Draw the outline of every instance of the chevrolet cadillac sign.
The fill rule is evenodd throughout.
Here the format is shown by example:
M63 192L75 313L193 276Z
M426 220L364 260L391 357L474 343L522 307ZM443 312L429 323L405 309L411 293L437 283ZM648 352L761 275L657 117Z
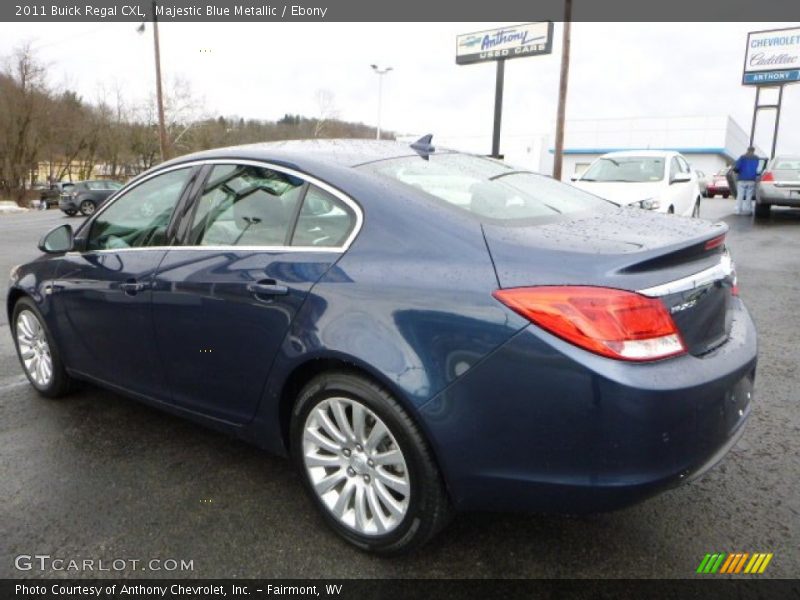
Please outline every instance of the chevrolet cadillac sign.
M538 22L470 33L457 36L456 63L460 65L514 58L525 57L552 53L553 22Z
M783 29L752 32L748 35L742 84L747 85L778 85L786 83L792 83L800 81L800 27Z

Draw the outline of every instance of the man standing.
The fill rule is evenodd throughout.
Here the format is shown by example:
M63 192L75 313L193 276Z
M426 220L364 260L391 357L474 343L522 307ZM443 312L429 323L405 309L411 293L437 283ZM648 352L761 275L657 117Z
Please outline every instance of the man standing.
M756 156L754 147L750 146L744 154L738 158L732 170L737 174L736 207L735 214L740 215L748 215L752 214L752 202L755 190L755 184L758 173L760 159Z

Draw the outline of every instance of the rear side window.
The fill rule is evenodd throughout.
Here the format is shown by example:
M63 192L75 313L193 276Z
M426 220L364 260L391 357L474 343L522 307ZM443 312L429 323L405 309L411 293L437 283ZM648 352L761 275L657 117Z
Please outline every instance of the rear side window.
M90 181L85 184L88 189L93 190L114 190L119 189L123 186L115 182L109 181Z
M434 198L469 212L482 219L503 220L520 220L565 214L614 209L615 204L556 180L527 171L519 171L504 163L483 157L454 153L421 157L407 157L370 163L361 167L400 183L417 193L421 191Z
M287 246L291 229L305 186L303 180L271 169L247 165L232 165L215 165L205 184L197 205L190 235L190 243L194 245L253 246Z
M318 187L313 185L309 185L300 211L292 240L292 246L304 246L337 247L343 245L354 228L356 220L353 210L338 198Z

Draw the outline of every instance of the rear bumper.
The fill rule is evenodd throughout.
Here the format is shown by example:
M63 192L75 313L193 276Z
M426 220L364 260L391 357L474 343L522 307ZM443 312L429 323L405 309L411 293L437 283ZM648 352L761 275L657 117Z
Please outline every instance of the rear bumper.
M728 186L718 186L710 185L705 189L709 195L714 195L719 194L730 193L730 190Z
M63 211L72 210L77 211L79 208L75 201L70 197L63 197L63 196L59 198L58 205L59 209Z
M435 448L456 506L463 509L515 510L577 513L610 510L629 505L704 473L725 455L741 434L749 416L757 356L756 332L749 314L737 298L732 334L725 344L702 358L689 355L650 364L630 364L595 356L570 345L530 325L421 409L421 416Z
M760 204L770 204L786 206L800 207L800 186L794 189L788 188L783 188L767 184L758 184L756 192L756 201Z

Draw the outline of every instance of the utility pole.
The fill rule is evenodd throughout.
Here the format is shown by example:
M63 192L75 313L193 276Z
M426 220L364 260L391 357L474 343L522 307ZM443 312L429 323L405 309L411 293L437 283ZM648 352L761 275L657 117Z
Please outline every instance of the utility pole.
M394 69L390 66L381 68L376 64L372 64L371 67L378 76L378 107L377 118L376 139L381 140L381 121L382 99L382 86L383 76Z
M156 14L156 0L152 0L153 21L154 43L156 82L157 105L158 115L159 138L161 158L164 162L168 157L168 139L165 124L162 85L158 24Z
M564 0L564 15L562 49L558 103L557 114L553 177L557 180L561 179L562 173L565 109L568 82L571 28L571 16L572 0Z
M505 59L496 60L496 76L495 99L492 144L492 151L491 156L497 159L501 159L500 150L501 122L502 118L503 95L504 83L504 73Z

